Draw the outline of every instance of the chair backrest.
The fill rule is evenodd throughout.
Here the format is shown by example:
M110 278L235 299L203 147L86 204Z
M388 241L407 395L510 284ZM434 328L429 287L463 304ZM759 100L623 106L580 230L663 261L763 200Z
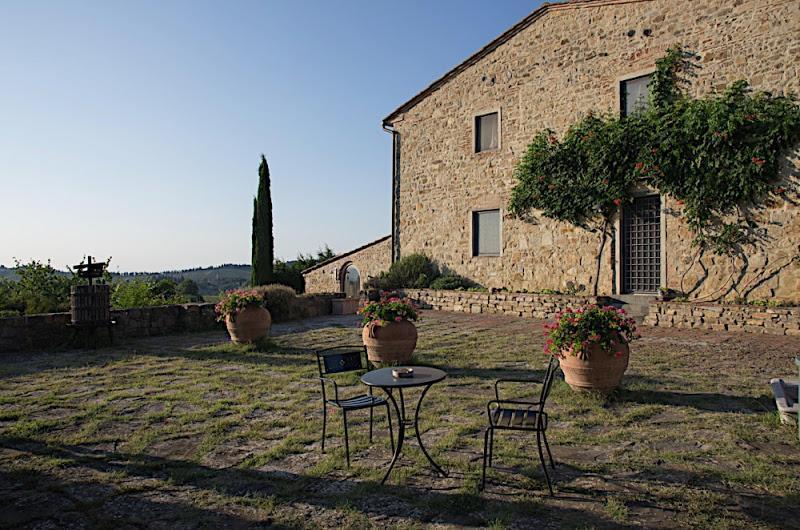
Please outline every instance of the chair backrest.
M364 359L366 352L364 345L354 345L352 346L338 346L316 351L318 365L320 376L364 369Z
M544 409L545 403L550 392L557 371L559 367L559 359L555 356L551 356L544 378L542 381L541 392L539 402L540 413Z

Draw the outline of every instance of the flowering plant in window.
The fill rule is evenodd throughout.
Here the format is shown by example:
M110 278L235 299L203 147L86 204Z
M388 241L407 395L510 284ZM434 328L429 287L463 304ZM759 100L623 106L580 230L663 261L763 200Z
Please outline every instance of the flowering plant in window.
M567 309L556 314L556 320L545 325L545 335L548 336L545 347L545 353L563 358L567 355L574 355L585 359L588 353L588 349L591 345L599 344L604 352L620 356L618 349L614 347L615 343L627 343L639 337L634 319L627 316L626 311L610 306L591 306L586 308L572 309Z
M257 290L249 289L238 289L225 292L215 306L215 310L218 315L217 320L223 322L228 315L233 319L235 319L235 315L241 310L251 306L259 306L263 304L263 297Z
M363 316L363 326L373 322L380 327L392 322L411 321L416 321L418 317L417 309L410 300L382 293L381 300L370 302L359 309L359 314Z

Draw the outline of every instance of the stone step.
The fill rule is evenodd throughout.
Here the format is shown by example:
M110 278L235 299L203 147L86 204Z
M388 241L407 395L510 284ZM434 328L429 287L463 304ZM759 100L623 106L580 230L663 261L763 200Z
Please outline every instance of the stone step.
M628 314L640 323L648 313L650 303L656 300L656 296L652 295L615 295L611 297L611 305L624 309Z

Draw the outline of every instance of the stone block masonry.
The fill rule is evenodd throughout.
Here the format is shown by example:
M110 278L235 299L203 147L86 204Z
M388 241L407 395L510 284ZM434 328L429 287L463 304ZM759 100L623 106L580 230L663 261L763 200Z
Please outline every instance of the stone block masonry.
M694 97L719 92L738 79L748 80L755 89L779 93L800 92L800 4L797 0L580 0L547 4L533 20L469 61L410 108L401 109L388 120L399 134L399 169L395 181L397 208L397 242L401 255L419 252L486 287L519 290L565 289L567 282L593 284L598 234L536 215L534 221L512 218L505 210L515 182L514 167L537 132L548 127L561 136L569 126L590 112L619 112L620 81L652 72L656 61L670 47L679 43L700 54L700 68L689 90ZM800 290L800 262L792 260L800 243L800 214L795 190L760 212L757 219L765 244L748 251L748 264L741 285L757 285L750 297L792 300ZM661 285L679 290L698 284L695 296L706 296L729 287L731 275L737 277L745 265L739 260L705 254L693 260L692 235L682 220L680 203L666 196L662 205ZM501 213L501 252L495 256L473 256L472 212L497 208ZM620 294L621 230L616 227L613 246L607 242L599 278L600 293ZM475 117L491 112L499 114L499 146L494 150L475 152ZM800 165L796 150L782 166L783 186L792 190Z
M199 332L225 329L224 323L217 322L213 303L199 303L135 308L111 311L111 317L116 323L113 329L114 339L162 335L189 332ZM47 349L62 349L70 346L73 330L68 325L70 321L70 313L52 313L0 319L0 353L42 350ZM291 305L288 316L279 320L301 319L331 314L331 296L317 296L303 295L296 298ZM106 340L106 329L98 329L96 333L100 341Z
M302 273L306 282L305 287L307 293L331 293L343 291L342 276L345 269L351 264L358 270L362 287L366 280L388 270L391 263L391 238L387 236L346 253L341 254L333 258L308 269Z
M404 289L404 295L419 304L422 308L426 309L479 314L500 314L537 319L552 319L557 312L569 308L576 308L588 305L605 304L610 300L605 297L538 294L524 293L500 292L493 293L485 292L454 291L419 289Z
M653 326L689 329L696 328L723 331L736 331L780 335L800 335L800 307L778 307L774 308L753 306L709 304L696 304L673 302L655 302L650 305L648 314L643 323Z

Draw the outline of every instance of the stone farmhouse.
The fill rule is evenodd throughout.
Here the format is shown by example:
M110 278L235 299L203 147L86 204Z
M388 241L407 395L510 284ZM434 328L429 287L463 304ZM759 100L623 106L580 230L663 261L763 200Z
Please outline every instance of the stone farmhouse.
M513 168L536 133L547 127L560 133L589 112L628 112L647 101L648 82L656 60L677 43L699 54L701 67L690 89L695 96L721 90L737 79L747 79L756 90L800 94L800 0L574 0L542 6L385 117L382 127L393 135L391 235L306 272L309 290L345 290L346 282L362 281L405 254L423 252L443 266L488 287L515 290L563 289L569 283L592 285L598 240L595 233L544 218L531 222L512 218L505 210L515 181ZM691 293L693 297L731 296L745 288L752 298L800 299L800 217L797 202L790 199L772 204L761 214L762 244L752 248L746 261L697 253L691 245L692 235L680 220L680 204L645 188L637 199L619 212L613 236L605 247L599 279L599 293L608 295L653 294L662 286ZM800 164L797 150L787 156L782 177L796 187Z

